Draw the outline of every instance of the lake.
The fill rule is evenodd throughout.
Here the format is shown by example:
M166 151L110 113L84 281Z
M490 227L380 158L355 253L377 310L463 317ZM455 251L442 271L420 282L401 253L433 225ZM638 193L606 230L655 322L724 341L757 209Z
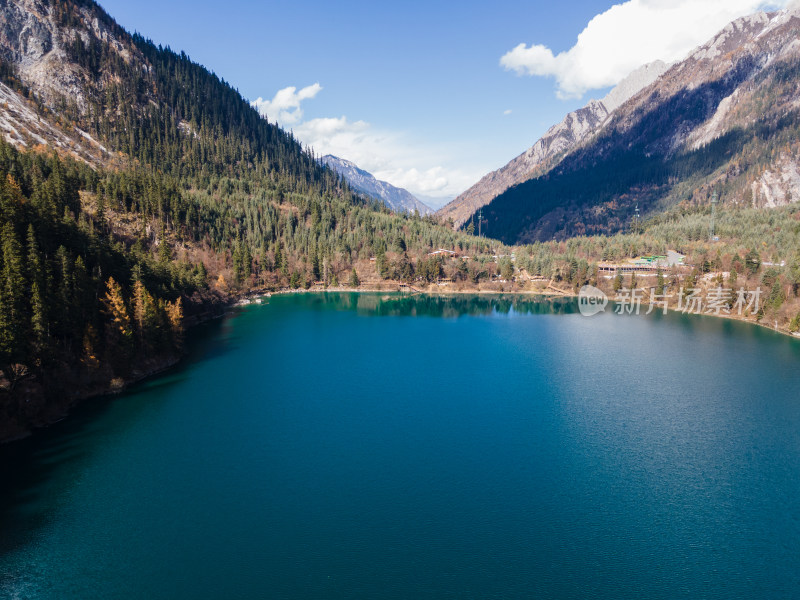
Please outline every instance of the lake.
M789 598L800 589L800 341L740 322L679 314L581 317L573 300L472 296L445 298L367 294L307 294L273 297L192 331L190 356L179 368L116 397L88 401L66 420L22 442L0 449L0 598L179 598Z

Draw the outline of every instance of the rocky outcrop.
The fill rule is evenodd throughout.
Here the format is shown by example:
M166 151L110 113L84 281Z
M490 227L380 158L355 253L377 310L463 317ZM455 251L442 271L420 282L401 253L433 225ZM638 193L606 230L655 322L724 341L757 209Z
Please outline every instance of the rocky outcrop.
M134 61L143 71L149 67L129 35L95 4L52 3L41 0L0 0L0 60L14 65L22 82L33 91L44 104L57 112L63 110L64 103L75 106L82 115L88 109L90 96L99 94L114 77L112 73L91 73L77 63L70 54L80 43L84 47L76 53L84 56L93 43L101 43L106 50L117 54L127 65Z
M91 164L106 164L113 159L112 154L106 148L87 133L75 127L70 135L38 114L34 106L17 92L0 82L0 133L8 142L21 149L30 149L39 146L45 146L70 154Z
M757 180L753 182L751 187L752 195L752 202L754 207L772 208L786 205L800 200L800 165L795 157L783 156L769 169L765 170Z
M107 50L117 53L127 64L135 58L142 69L147 69L145 61L137 52L130 37L98 7L93 5L53 4L40 0L0 0L0 61L13 67L16 79L24 88L26 94L0 83L0 133L9 142L22 149L43 145L96 165L105 164L119 159L87 133L72 125L71 121L88 113L92 98L101 94L114 75L107 73L90 73L70 55L70 49L82 45L81 55L86 56L86 49L99 40ZM65 107L71 112L72 118L64 114Z

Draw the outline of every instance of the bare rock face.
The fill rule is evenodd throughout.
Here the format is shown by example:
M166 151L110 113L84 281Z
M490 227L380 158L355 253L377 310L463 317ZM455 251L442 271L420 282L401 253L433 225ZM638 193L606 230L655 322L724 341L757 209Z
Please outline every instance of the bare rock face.
M791 156L784 155L769 169L764 171L758 179L751 184L752 206L763 208L771 208L781 206L800 201L800 165L797 159Z
M75 105L83 115L88 107L87 95L98 91L103 84L102 77L98 79L91 76L70 59L68 50L78 39L88 46L91 36L107 43L129 63L132 55L132 44L123 30L113 31L110 20L100 8L88 6L79 8L71 5L58 9L51 4L40 0L0 0L0 58L15 65L21 79L49 108L57 108L64 100Z
M466 222L473 213L512 186L527 180L543 172L555 162L559 156L596 130L607 118L608 112L601 102L592 100L587 106L568 114L563 121L549 129L533 146L500 169L487 174L473 186L440 209L437 214L444 220L452 219L455 226L459 227Z
M92 164L106 164L113 154L88 134L76 128L69 134L38 115L29 102L19 94L0 82L0 133L6 141L21 149L30 149L37 146L47 146L71 155Z
M25 60L38 60L52 50L52 38L49 28L42 23L44 16L49 14L49 8L40 2L17 2L13 0L0 0L0 10L4 18L0 26L0 46L4 49L5 58L21 64Z
M0 0L0 60L13 65L19 80L54 116L60 116L65 106L73 107L82 115L86 115L92 98L100 94L113 75L105 73L89 73L79 65L70 49L77 45L90 46L93 39L106 43L128 63L138 60L142 69L147 68L143 57L137 55L130 37L97 6L90 3L84 6L71 3L56 5L40 0ZM114 155L86 133L72 126L60 126L36 109L34 104L11 88L0 84L0 133L11 143L21 148L46 145L93 164L107 163Z
M667 70L668 66L660 60L637 69L616 86L602 101L592 100L584 107L570 113L559 123L550 128L533 146L500 169L487 174L480 181L442 208L436 213L445 221L451 218L456 227L461 226L474 212L511 187L549 170L569 151L601 129L607 121L612 112L643 88L650 84Z
M48 105L54 105L58 96L72 98L81 108L85 104L84 95L79 76L74 67L68 63L63 46L63 40L51 14L52 8L44 3L34 0L0 0L0 11L4 17L0 29L0 57L7 61L16 65L21 79L39 95Z
M705 44L695 49L683 60L672 66L654 83L644 88L614 113L607 126L607 133L623 134L642 125L642 116L660 110L671 119L664 131L645 131L650 151L663 154L699 149L737 128L745 129L769 113L778 119L800 109L800 94L793 64L800 59L800 3L792 7L773 13L761 12L733 21ZM796 183L794 160L782 154L753 186L754 204L767 207L783 204L787 198L800 199L794 187ZM663 109L699 91L702 97L692 108L671 115ZM785 71L781 76L774 76L781 68Z

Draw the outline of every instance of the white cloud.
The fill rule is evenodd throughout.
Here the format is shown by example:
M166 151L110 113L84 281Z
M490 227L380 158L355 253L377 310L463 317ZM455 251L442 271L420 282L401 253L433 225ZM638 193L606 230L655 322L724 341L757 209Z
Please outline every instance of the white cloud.
M345 116L303 120L302 102L313 98L323 89L319 82L298 90L293 86L279 90L272 100L258 99L251 103L261 114L285 128L291 128L295 136L307 147L312 147L318 156L329 154L351 161L380 179L409 190L414 195L441 199L441 203L454 197L474 183L487 170L482 167L475 169L465 169L452 158L458 154L455 148L430 143L426 140L414 139L403 133L380 129L362 120L352 121Z
M507 116L508 115L512 114L512 110L510 109L508 109L504 111L503 114Z
M438 197L453 197L475 182L475 173L446 166L450 152L445 148L440 148L400 133L381 130L364 121L351 121L344 116L337 118L316 118L296 125L293 129L294 133L305 145L313 147L317 155L331 154L350 161L373 174L377 178L407 189L413 194Z
M272 100L266 100L260 97L251 103L261 115L283 126L291 125L300 121L304 117L301 105L302 101L313 98L323 89L319 82L298 90L293 86L283 88L277 92Z
M765 8L776 8L789 4L788 0L765 1L761 0L630 0L614 6L590 20L571 49L556 54L548 47L538 44L528 45L521 43L501 57L500 64L508 70L527 75L553 77L557 84L557 95L561 98L580 97L589 90L615 85L629 73L643 64L659 59L669 62L683 58L694 47L704 43L731 21Z

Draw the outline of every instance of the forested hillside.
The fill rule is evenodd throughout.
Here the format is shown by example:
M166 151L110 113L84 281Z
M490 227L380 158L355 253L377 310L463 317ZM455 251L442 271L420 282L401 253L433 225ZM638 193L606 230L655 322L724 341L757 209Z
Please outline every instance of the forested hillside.
M324 167L289 134L259 116L232 86L185 56L126 32L91 0L13 0L0 6L5 21L0 36L0 76L6 92L20 109L9 116L11 144L0 141L0 371L0 414L5 436L23 432L31 423L50 421L77 397L117 388L126 381L173 362L180 353L186 317L212 313L229 300L253 290L323 286L396 276L413 280L417 263L433 248L451 248L478 253L487 243L443 227L428 218L393 214L383 206L356 193L333 171ZM40 121L52 126L52 137L40 137ZM77 152L80 143L92 152Z
M508 243L566 239L575 235L606 234L624 230L630 225L637 207L642 215L657 214L678 204L707 205L715 189L723 202L731 206L774 207L796 201L800 190L797 157L800 146L800 56L796 42L800 9L792 8L775 13L760 13L737 20L612 113L601 131L566 155L559 164L544 174L507 190L482 210L490 234Z

